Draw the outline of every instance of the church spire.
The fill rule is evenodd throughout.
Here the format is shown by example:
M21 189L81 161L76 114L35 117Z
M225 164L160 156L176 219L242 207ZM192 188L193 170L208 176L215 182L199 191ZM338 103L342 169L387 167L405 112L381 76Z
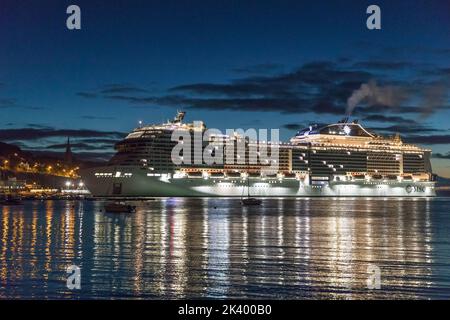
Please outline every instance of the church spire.
M67 164L72 164L73 158L71 148L70 142L70 138L68 136L67 138L66 148L65 155L64 159L66 163Z

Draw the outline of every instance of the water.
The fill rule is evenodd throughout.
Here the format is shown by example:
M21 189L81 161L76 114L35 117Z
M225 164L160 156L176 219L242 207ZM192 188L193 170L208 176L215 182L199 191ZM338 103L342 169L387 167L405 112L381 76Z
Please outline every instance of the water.
M367 198L341 199L314 198L310 199L265 199L261 207L241 207L238 199L186 199L170 198L137 203L137 213L126 215L102 213L103 201L30 201L19 207L0 207L0 298L65 298L80 299L103 298L139 298L158 299L196 298L351 299L394 298L403 299L450 298L450 198L418 199L371 199ZM69 290L66 285L66 267L77 264L81 269L81 290ZM372 270L380 272L381 289L367 289L367 279L373 279Z

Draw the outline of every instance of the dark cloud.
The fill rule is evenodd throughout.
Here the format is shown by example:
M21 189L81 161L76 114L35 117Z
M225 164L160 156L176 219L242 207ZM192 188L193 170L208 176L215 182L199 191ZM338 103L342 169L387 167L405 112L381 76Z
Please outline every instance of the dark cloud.
M30 128L43 129L51 130L52 128L48 126L40 124L36 124L30 123L25 125Z
M76 159L79 160L93 162L105 162L109 160L114 154L114 152L106 152L102 151L104 152L77 152L75 155ZM61 159L65 156L63 152L48 151L41 151L35 150L37 151L30 151L33 155L41 157L57 158Z
M64 151L66 147L67 137L70 137L71 146L78 159L97 161L103 161L109 159L114 152L114 144L123 138L126 134L121 132L111 131L81 130L58 129L43 127L38 129L38 125L33 125L35 128L7 129L0 130L0 141L4 141L34 153L44 155L61 155Z
M287 123L289 124L284 124L282 127L289 130L295 130L297 131L305 127L300 124L292 123Z
M0 108L19 108L31 110L42 110L45 108L35 106L23 105L17 102L17 99L11 98L0 98Z
M77 141L79 142L95 144L104 144L112 146L117 142L117 138L78 138Z
M446 154L438 153L432 155L433 158L446 159L450 159L450 152Z
M415 67L416 65L412 63L403 61L390 61L376 60L372 60L370 61L363 61L354 63L353 66L355 68L359 68L375 70L398 70L408 68Z
M430 135L426 136L420 135L410 135L408 136L403 137L403 141L410 143L427 144L431 145L438 144L450 144L450 135Z
M143 89L136 86L125 84L108 84L103 87L100 91L100 93L105 94L109 94L128 93L142 93L149 92L145 89Z
M387 116L379 114L372 114L374 115L370 115L363 118L364 121L381 122L388 122L400 124L417 124L416 120L408 119L398 116Z
M17 105L16 99L6 98L0 98L0 108L7 108L16 107Z
M84 98L96 98L99 96L95 93L87 92L78 92L75 94Z
M75 142L70 144L72 149L75 150L83 150L87 151L92 150L102 150L113 147L109 144L91 144L79 142ZM60 144L55 144L46 146L46 149L65 150L66 146L66 143L62 143Z
M99 90L85 91L78 92L75 94L84 98L88 98L88 99L100 97L108 97L109 95L132 94L137 94L150 92L147 90L133 85L125 84L108 84L103 86Z
M82 129L77 130L63 129L43 128L45 129L29 128L23 128L19 129L0 129L0 140L4 141L25 140L38 140L43 138L54 137L85 137L83 138L92 137L114 137L119 139L123 137L124 133L113 131L105 132L107 131L101 131Z
M440 130L430 127L424 126L419 124L415 124L411 123L412 124L396 125L385 127L372 127L369 129L376 132L391 133L412 134L416 134L433 132L440 131Z
M275 63L263 63L265 64L260 64L242 67L237 68L233 69L234 72L243 74L264 75L279 72L283 69L283 65Z
M412 63L396 60L392 62L381 60L368 61L353 62L350 66L346 63L338 63L334 61L319 61L306 63L288 72L270 72L277 67L270 64L247 67L240 71L245 71L243 76L225 83L189 83L168 88L166 94L150 95L136 87L114 85L106 95L104 89L94 93L107 99L125 102L130 104L155 107L160 106L181 107L189 109L277 112L286 114L303 113L327 114L342 116L349 110L349 100L351 104L351 110L355 108L354 114L361 117L392 114L391 119L386 120L396 124L406 124L399 114L410 114L415 117L426 116L439 110L449 109L448 100L448 87L442 78L433 82L422 80L413 81L409 76L402 80L396 72L393 76L392 71L411 68L410 73L417 73ZM385 120L373 118L373 121L381 122ZM258 73L250 73L253 69L257 69Z

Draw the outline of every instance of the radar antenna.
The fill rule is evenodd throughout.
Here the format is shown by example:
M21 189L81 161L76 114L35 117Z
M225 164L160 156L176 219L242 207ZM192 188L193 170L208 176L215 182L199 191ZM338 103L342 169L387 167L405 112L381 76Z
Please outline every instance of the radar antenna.
M177 111L177 115L175 117L173 121L173 123L181 123L184 118L186 112L182 111Z

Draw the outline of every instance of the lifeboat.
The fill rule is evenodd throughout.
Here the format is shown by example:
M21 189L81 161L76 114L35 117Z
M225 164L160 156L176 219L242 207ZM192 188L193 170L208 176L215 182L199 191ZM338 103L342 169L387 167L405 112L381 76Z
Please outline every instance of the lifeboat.
M210 175L211 178L222 178L224 177L224 173L222 172L211 172Z
M259 178L261 177L260 173L249 173L248 176L250 178Z
M227 172L227 177L234 178L238 178L242 175L238 172Z
M188 177L191 178L202 178L203 175L201 171L197 171L195 172L188 172Z

